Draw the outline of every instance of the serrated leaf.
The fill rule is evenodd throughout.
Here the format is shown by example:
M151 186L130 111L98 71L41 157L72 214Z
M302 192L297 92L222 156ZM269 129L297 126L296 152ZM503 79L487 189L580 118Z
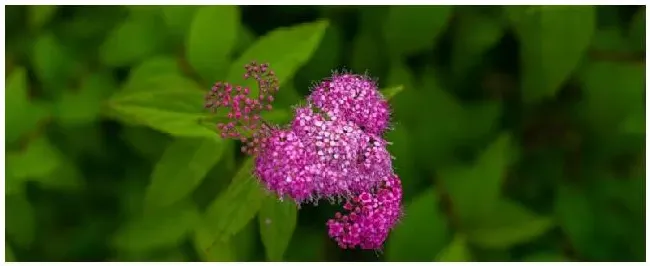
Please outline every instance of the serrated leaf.
M296 226L297 218L297 205L290 200L280 201L273 195L264 198L258 217L261 237L264 245L268 261L283 261L284 254L290 242Z
M5 90L6 104L5 109L7 112L5 125L7 129L5 142L12 143L18 140L19 138L35 129L40 121L47 117L47 111L43 106L31 102L28 95L29 91L27 80L27 74L25 68L17 68L7 77Z
M402 55L406 56L426 50L432 49L438 36L443 32L449 20L452 10L452 6L391 6L384 21L383 29L384 37L390 51L394 55Z
M526 243L531 241L550 230L555 225L550 218L540 216L528 210L524 207L514 202L502 199L498 201L490 211L483 216L478 217L470 222L464 232L465 232L469 241L477 245L485 248L506 249L518 244Z
M269 63L271 68L275 73L281 85L291 79L297 70L305 64L310 58L314 51L318 46L329 24L327 21L318 21L285 28L279 28L261 37L236 60L231 64L227 80L231 83L251 87L251 95L258 95L258 89L252 78L244 82L243 76L245 65L252 61L256 61L262 63Z
M471 253L468 246L464 235L456 235L450 244L442 250L437 256L436 261L441 262L468 262L472 260Z
M504 34L506 29L505 25L497 18L491 17L478 12L470 12L460 17L453 36L452 57L451 62L453 71L455 75L461 76L465 71L481 61L481 55L497 44Z
M56 6L38 5L40 6L29 6L28 10L29 14L29 24L33 29L37 29L46 24L55 14L58 7Z
M166 37L163 24L159 21L148 16L129 16L127 19L113 29L107 36L100 48L100 60L105 64L112 67L121 67L136 63L146 58L156 54L164 49L166 45Z
M113 238L112 243L114 247L121 250L141 252L158 248L173 247L179 244L186 238L187 234L195 228L200 218L195 206L188 203L178 204L133 218L125 223L122 227L118 229Z
M399 93L404 89L404 87L400 85L401 86L398 86L390 88L386 88L382 90L381 91L381 92L387 100L389 100L396 96Z
M511 19L521 45L520 54L523 71L522 76L522 98L525 103L533 103L544 99L553 97L577 66L583 57L593 36L596 24L596 12L594 6L552 6L550 7L510 7L506 9Z
M253 219L260 209L263 197L263 192L257 181L252 175L253 160L247 159L243 164L238 172L231 182L228 188L217 197L207 208L205 214L205 219L209 224L216 241L225 241L245 227L251 219Z
M7 195L5 196L6 218L6 228L5 228L8 239L12 239L15 244L24 248L31 246L35 236L35 223L36 225L34 210L31 203L28 200L25 195L16 193L17 194Z
M151 180L146 192L145 201L145 209L149 210L161 208L171 205L183 199L195 189L202 181L205 177L207 173L219 160L223 153L222 143L214 138L178 138L167 147L162 157L155 166L151 176Z
M237 41L238 31L240 27L240 11L238 6L203 6L196 12L192 21L190 32L186 44L186 51L187 59L190 64L200 75L207 82L212 83L226 74L224 72L228 70L229 57Z
M501 187L505 178L507 167L513 160L515 153L513 144L509 134L502 134L482 152L476 162L471 166L467 166L457 167L453 169L442 169L440 175L450 196L456 213L461 217L469 219L476 216L482 217L492 210L499 201L501 193Z
M162 132L181 137L217 137L216 132L200 123L206 116L203 110L204 92L199 89L196 83L186 78L174 75L151 78L139 84L144 89L137 89L125 90L111 98L108 104L109 110L114 113L110 114L124 121L147 126Z
M431 261L434 259L432 254L435 254L443 248L448 239L447 223L443 214L439 210L435 191L428 189L421 194L414 198L412 202L405 207L405 214L401 222L397 224L387 241L386 256L387 261L398 261L402 262L413 261Z
M54 105L54 109L55 117L60 124L67 126L71 126L91 123L97 121L101 112L102 103L115 89L117 86L116 82L110 73L95 73L84 79L81 87L77 90L68 90L64 91Z

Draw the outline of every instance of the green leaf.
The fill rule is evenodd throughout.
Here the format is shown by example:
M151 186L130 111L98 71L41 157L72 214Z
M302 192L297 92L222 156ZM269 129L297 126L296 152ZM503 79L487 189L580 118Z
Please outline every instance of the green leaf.
M167 147L162 157L155 166L152 174L150 183L147 189L145 199L145 210L156 209L171 205L183 199L195 189L202 181L205 177L208 171L218 162L222 155L223 151L222 143L214 138L202 138L196 139L178 138Z
M35 238L35 215L33 207L24 194L5 195L6 219L6 226L5 231L8 239L11 239L18 246L24 248L30 247Z
M163 16L164 21L172 35L176 37L180 40L184 40L188 34L191 26L192 20L196 12L200 8L197 6L162 6L161 9Z
M288 250L291 250L285 256L285 260L291 262L319 262L326 261L327 246L328 242L332 241L324 232L323 230L318 230L307 227L302 227L298 226L294 235L300 237L293 237L289 246Z
M279 201L275 195L271 195L264 198L258 217L261 237L265 248L268 261L283 261L283 256L290 242L296 226L297 218L297 206L292 200Z
M388 240L386 254L387 261L398 261L403 262L414 261L433 261L433 255L441 250L447 242L448 236L447 223L444 216L438 209L438 201L433 190L429 189L416 197L410 204L406 206L405 215L401 222L396 225Z
M387 100L389 100L396 96L398 93L402 91L404 87L402 86L395 86L397 87L387 88L381 90L382 93L386 99Z
M193 243L197 253L202 260L208 262L232 262L236 261L235 254L232 248L232 243L228 240L216 240L210 225L205 220L201 220L195 229L193 240Z
M117 86L116 82L109 72L97 73L91 75L84 79L81 87L77 90L67 90L63 92L58 100L53 107L55 116L59 123L66 126L71 126L96 122L100 114L103 101L114 91Z
M175 75L180 75L181 71L176 58L169 56L157 56L148 59L131 69L125 89L151 89L146 86L146 82L153 77ZM144 82L144 85L138 84Z
M141 252L159 248L174 247L181 243L186 237L188 233L195 228L200 218L195 206L188 203L181 203L154 212L146 213L141 216L133 218L121 227L117 231L112 240L113 247L121 250Z
M139 127L125 126L122 131L121 139L134 148L137 153L155 162L159 160L163 153L171 142L171 138L164 134L146 127Z
M62 162L61 156L57 149L49 142L45 136L42 136L38 138L30 141L26 149L19 152L7 152L7 175L13 177L17 181L38 180L48 176L60 166Z
M390 51L394 55L402 55L406 56L427 50L432 49L438 36L444 31L452 13L452 6L391 6L387 16L384 21L383 29L384 37Z
M240 56L240 55L254 43L257 37L254 32L253 32L243 23L239 23L239 28L238 33L237 42L233 50L233 56L236 57Z
M465 236L460 235L456 235L450 244L441 251L437 256L436 261L443 262L468 262L472 260L471 253L468 246L466 241Z
M269 63L271 68L275 73L281 85L293 77L294 73L309 60L314 51L318 46L329 23L326 21L316 21L318 22L307 23L287 28L279 28L261 37L236 60L231 64L227 80L231 83L243 86L247 86L251 88L251 95L258 95L258 89L253 79L244 81L243 77L245 65L252 61L256 61L262 63Z
M217 134L211 129L201 124L201 120L207 117L203 110L204 94L193 81L176 75L168 75L151 78L146 81L138 84L143 89L135 89L125 90L111 98L108 105L111 114L122 120L148 126L152 128L175 136L188 137L211 137L216 138Z
M476 162L471 166L458 167L454 169L443 169L440 174L446 188L451 198L454 209L462 218L470 218L474 216L482 216L491 211L498 203L501 193L501 187L505 178L507 167L511 162L514 156L514 146L509 134L502 134L482 152Z
M37 29L48 23L55 14L58 7L56 6L29 6L28 9L29 24L32 29Z
M16 260L15 256L11 247L7 242L5 239L5 262L16 262Z
M495 46L504 35L506 28L504 24L497 18L491 17L475 11L470 11L466 14L459 17L453 37L452 56L451 62L453 73L458 76L462 76L464 72L482 60L481 56L491 48Z
M248 158L243 164L238 172L231 182L228 188L217 197L207 208L205 214L206 221L210 224L210 228L217 241L225 241L237 233L253 219L260 209L263 197L263 192L256 179L252 174L253 161Z
M600 131L606 131L619 128L622 122L626 119L628 115L643 109L645 96L645 66L641 64L636 64L621 62L590 62L580 73L579 78L583 85L583 89L585 96L583 112L586 113L588 121ZM616 93L612 93L614 89L615 88Z
M529 242L545 233L553 228L554 224L550 218L538 216L517 203L502 199L497 202L492 210L484 216L480 217L473 221L468 223L465 232L469 241L481 247L499 249L506 249L518 244Z
M130 16L110 32L104 41L100 48L100 59L102 63L112 67L121 67L136 63L165 49L166 43L166 36L164 33L164 25L159 21L148 16Z
M71 50L67 49L55 35L51 33L46 33L39 36L32 46L32 59L33 69L36 75L44 86L55 91L62 89L67 89L69 83L78 73L80 69L79 61L75 58Z
M17 68L8 76L5 90L6 104L5 109L7 112L5 124L6 128L6 142L13 143L26 134L35 130L40 121L47 117L47 110L42 106L29 101L29 90L27 80L27 74L25 68Z
M339 27L333 24L328 27L323 36L320 44L313 54L313 55L306 65L302 68L298 75L302 78L300 81L307 78L310 83L314 77L323 77L331 75L331 70L338 68L341 58L342 33Z
M233 49L236 45L240 21L240 11L238 6L225 6L203 6L196 12L192 21L190 32L186 44L186 51L187 59L190 64L207 82L212 83L225 75L228 68L229 59Z
M522 98L525 103L534 103L546 98L552 98L578 65L590 44L595 29L596 17L595 6L550 6L548 7L510 7L506 9L511 19L521 45L520 52L522 67Z

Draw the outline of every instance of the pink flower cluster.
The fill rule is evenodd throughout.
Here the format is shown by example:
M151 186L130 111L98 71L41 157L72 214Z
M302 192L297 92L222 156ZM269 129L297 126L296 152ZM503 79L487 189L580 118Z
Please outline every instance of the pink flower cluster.
M393 172L390 153L386 150L387 142L381 137L388 127L390 114L388 103L379 92L375 82L364 76L346 73L336 74L316 85L304 106L295 108L295 115L290 125L283 127L268 124L261 120L260 111L272 109L273 93L278 91L277 80L266 64L253 63L246 66L245 78L253 77L257 80L260 91L259 96L250 96L250 89L238 87L223 83L217 83L207 97L206 107L213 110L223 107L230 109L226 116L228 122L218 124L217 129L223 138L240 139L243 143L242 151L255 156L254 174L266 188L281 197L288 197L299 204L315 202L323 198L345 200L344 208L347 214L337 213L335 219L328 220L329 235L343 248L379 249L401 215L402 190L400 180Z

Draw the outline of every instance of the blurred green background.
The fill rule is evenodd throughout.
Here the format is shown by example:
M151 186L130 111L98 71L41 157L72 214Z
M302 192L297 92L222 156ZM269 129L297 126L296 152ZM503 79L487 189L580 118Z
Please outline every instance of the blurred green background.
M624 6L453 6L338 6L93 6L6 6L6 87L6 182L6 255L8 261L645 261L645 7ZM316 206L303 206L300 210L265 193L250 175L251 162L239 153L238 142L218 139L212 124L223 117L203 112L203 95L217 79L242 84L243 64L253 59L272 64L282 82L277 105L267 118L279 122L289 121L292 108L307 95L312 84L338 70L350 70L377 78L381 88L403 88L390 99L393 110L393 130L387 133L396 171L404 182L405 215L390 236L382 252L341 250L327 236L325 223L340 207L324 202Z

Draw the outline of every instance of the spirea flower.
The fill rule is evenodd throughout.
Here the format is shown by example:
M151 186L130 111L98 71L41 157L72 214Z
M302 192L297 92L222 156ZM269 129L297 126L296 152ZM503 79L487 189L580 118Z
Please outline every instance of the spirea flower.
M336 241L341 248L381 249L390 231L398 221L402 214L401 208L402 194L401 180L395 175L393 175L383 181L381 185L375 190L361 193L344 204L344 213L337 212L333 219L328 220L327 224L329 236Z
M299 204L310 202L316 203L321 198L345 200L344 214L338 213L327 224L329 235L343 248L380 249L383 243L401 215L402 190L400 180L393 172L390 153L386 150L387 142L381 137L389 124L389 105L377 89L376 83L367 77L353 74L335 74L329 79L323 80L314 88L305 105L295 108L295 115L290 124L285 126L273 125L262 120L261 113L272 109L272 104L279 82L267 64L258 64L254 62L245 66L244 79L252 78L256 80L259 94L254 96L250 88L238 86L223 82L217 82L206 96L205 107L214 112L224 108L226 121L218 123L216 127L221 137L241 140L243 153L255 156L253 173L264 187L281 198L289 197Z
M309 99L312 103L325 112L334 114L340 118L350 121L356 124L366 132L377 135L381 135L385 131L389 124L390 112L388 104L379 91L375 82L367 77L359 75L358 74L335 74L330 78L322 81L314 87Z

